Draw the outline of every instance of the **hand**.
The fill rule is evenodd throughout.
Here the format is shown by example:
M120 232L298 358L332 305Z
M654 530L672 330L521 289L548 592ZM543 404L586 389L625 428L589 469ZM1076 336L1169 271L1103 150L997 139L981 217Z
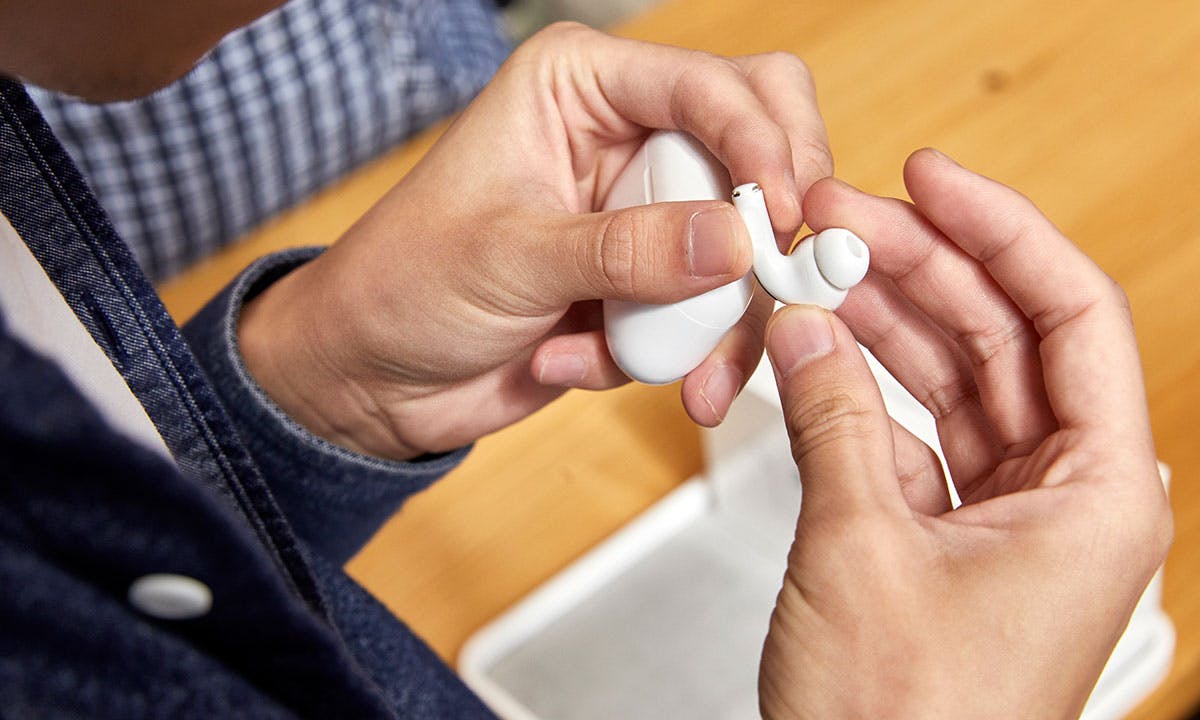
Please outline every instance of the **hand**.
M682 128L702 141L730 171L734 182L757 181L764 187L776 230L788 239L801 225L803 191L832 168L811 79L799 59L780 54L724 59L709 54L615 38L580 26L558 24L521 46L416 168L324 255L281 279L246 308L238 330L243 355L252 374L281 407L309 429L349 448L399 459L457 447L534 412L570 387L604 389L627 382L608 354L602 333L598 298L657 303L678 301L733 281L748 271L753 253L745 229L731 205L720 201L658 204L615 212L597 213L612 183L652 128ZM762 334L772 303L763 295L711 356L682 382L683 405L698 423L716 425L761 356Z
M772 320L766 335L805 492L797 532L762 658L760 696L764 717L1076 718L1144 588L1166 553L1173 526L1156 464L1130 312L1123 292L1020 194L960 167L933 150L911 156L904 177L914 204L864 195L834 180L820 181L806 196L804 208L810 227L847 226L869 242L874 268L836 316L813 308L787 307ZM855 341L856 336L932 412L962 506L952 511L940 466L931 450L890 420Z

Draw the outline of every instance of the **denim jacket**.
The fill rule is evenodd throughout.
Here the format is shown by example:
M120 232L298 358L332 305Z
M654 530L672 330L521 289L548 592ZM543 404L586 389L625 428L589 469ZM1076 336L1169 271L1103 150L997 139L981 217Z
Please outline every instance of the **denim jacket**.
M108 427L57 366L11 336L0 316L0 716L7 718L286 717L349 718L460 718L493 716L414 634L343 573L342 564L406 498L457 465L466 450L410 462L389 462L354 454L313 436L285 416L250 379L238 355L234 326L241 303L318 250L274 254L250 267L180 331L20 85L0 78L0 208L142 404L173 455L174 464ZM132 582L158 572L195 578L211 589L211 610L190 619L161 619L138 609L128 596Z

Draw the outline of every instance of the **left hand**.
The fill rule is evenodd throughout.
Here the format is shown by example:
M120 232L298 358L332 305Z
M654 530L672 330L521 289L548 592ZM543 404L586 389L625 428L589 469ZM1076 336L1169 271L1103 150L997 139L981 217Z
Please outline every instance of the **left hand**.
M455 448L521 419L572 387L603 390L628 382L607 353L600 321L599 298L658 303L678 301L735 280L749 269L752 253L746 232L732 206L722 201L663 203L605 213L597 212L616 177L653 128L683 129L702 141L729 170L735 184L752 180L762 184L777 232L789 238L800 227L803 192L833 170L810 76L799 59L781 54L726 59L694 51L624 40L576 25L557 25L523 44L418 165L326 253L277 282L246 307L238 329L242 353L253 376L284 410L315 433L355 450L396 460ZM773 305L763 295L713 353L682 382L683 403L694 420L705 425L717 425L761 356L763 327Z

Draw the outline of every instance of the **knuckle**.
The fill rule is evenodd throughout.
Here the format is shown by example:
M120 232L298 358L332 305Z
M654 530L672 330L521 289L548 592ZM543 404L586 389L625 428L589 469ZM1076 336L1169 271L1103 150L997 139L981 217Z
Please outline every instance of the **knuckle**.
M1096 277L1082 282L1080 296L1073 302L1058 306L1047 308L1033 318L1033 324L1038 333L1043 336L1051 330L1092 313L1103 315L1114 315L1124 321L1125 325L1132 326L1132 307L1126 291L1112 278L1099 270Z
M730 158L737 158L739 148L744 138L751 137L756 138L764 148L773 148L781 151L779 157L786 157L786 137L781 129L775 126L765 125L760 119L748 114L736 114L726 118L717 130L715 148L719 157Z
M699 112L703 108L721 107L726 101L724 90L731 78L741 82L743 77L741 68L728 58L697 51L695 59L680 71L673 85L670 105L677 114L682 113L683 115L673 118L678 126L688 127L692 126L691 118L686 115L690 112Z
M775 310L775 299L760 287L756 287L751 302L743 316L745 322L755 329L759 344L761 345L765 334L766 327Z
M598 32L585 25L570 21L558 21L543 28L528 38L513 51L512 57L517 64L542 60L557 60L566 49L579 46L588 40L584 36Z
M1123 287L1111 276L1097 267L1093 277L1089 278L1084 286L1086 295L1080 304L1093 305L1099 305L1110 310L1116 310L1128 314L1132 312L1128 296Z
M1039 245L1044 231L1044 219L1030 199L1013 190L1014 209L1007 221L1009 227L1007 232L998 233L994 236L986 238L974 254L977 260L986 266L1011 248L1016 248Z
M465 265L463 271L452 274L450 279L464 296L475 299L479 306L502 316L523 316L544 311L545 296L535 291L542 285L537 278L532 277L528 265L514 261L514 248L511 242L504 241L505 237L520 237L523 226L513 225L510 219L488 214L480 226L492 228L492 233L461 250Z
M944 419L967 402L978 399L978 388L973 381L961 375L955 375L937 382L918 398L919 402L938 420Z
M557 21L540 30L531 37L527 43L532 42L535 48L543 49L547 46L553 47L566 43L578 41L581 36L596 33L593 29L581 23L572 21Z
M865 439L869 435L872 413L850 393L843 389L819 393L819 398L795 403L786 409L788 425L792 430L792 451L797 463L810 454L828 445Z
M723 56L705 52L699 52L698 61L691 69L693 78L704 83L711 91L719 90L722 83L732 79L740 81L744 80L744 71L733 59Z
M834 161L826 137L815 138L808 136L790 139L794 156L798 162L809 167L812 172L812 180L832 176L834 172Z
M1102 291L1112 305L1125 316L1132 316L1132 311L1131 304L1127 293L1123 287L1113 278L1105 273L1104 278L1104 287Z
M590 238L591 247L585 256L591 258L590 267L594 269L595 278L600 289L609 293L614 297L635 297L638 288L635 238L645 230L641 212L617 212L607 216L598 230Z
M798 90L811 98L816 97L816 86L809 66L799 57L786 51L774 51L758 57L756 62L750 67L749 78L752 84L766 84L769 88L783 84L791 91ZM798 177L805 178L810 182L833 174L834 163L823 124L819 123L801 134L789 138Z
M751 113L731 113L719 118L711 134L713 141L712 149L719 158L741 159L746 160L753 156L760 165L776 164L791 166L789 154L793 147L787 134L783 128L762 116ZM753 146L748 146L746 142L747 138L754 138Z
M770 72L777 72L788 77L792 80L799 80L811 89L813 85L813 76L807 63L800 57L792 53L784 51L774 51L767 53L764 57L765 68Z
M941 483L944 479L941 474L939 462L936 453L926 446L922 452L924 456L923 461L914 469L899 474L897 480L903 492L908 492L936 482Z
M958 344L965 349L974 367L982 367L999 354L1007 349L1024 349L1032 338L1024 316L1019 316L1014 312L1002 321L991 326L962 333L957 339Z

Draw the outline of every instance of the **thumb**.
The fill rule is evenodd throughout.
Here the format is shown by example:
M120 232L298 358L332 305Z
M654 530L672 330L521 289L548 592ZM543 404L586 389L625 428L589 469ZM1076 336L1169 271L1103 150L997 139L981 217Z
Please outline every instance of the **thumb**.
M551 286L546 288L557 305L591 299L612 299L651 303L677 302L736 280L748 272L753 257L749 235L737 211L728 203L717 201L655 203L607 212L562 216L559 227L548 235L548 246L540 246L531 262Z
M793 305L780 310L768 324L766 346L775 373L793 451L803 487L803 506L811 511L844 514L876 509L908 511L896 477L891 425L877 385L849 329L834 314L813 306Z

